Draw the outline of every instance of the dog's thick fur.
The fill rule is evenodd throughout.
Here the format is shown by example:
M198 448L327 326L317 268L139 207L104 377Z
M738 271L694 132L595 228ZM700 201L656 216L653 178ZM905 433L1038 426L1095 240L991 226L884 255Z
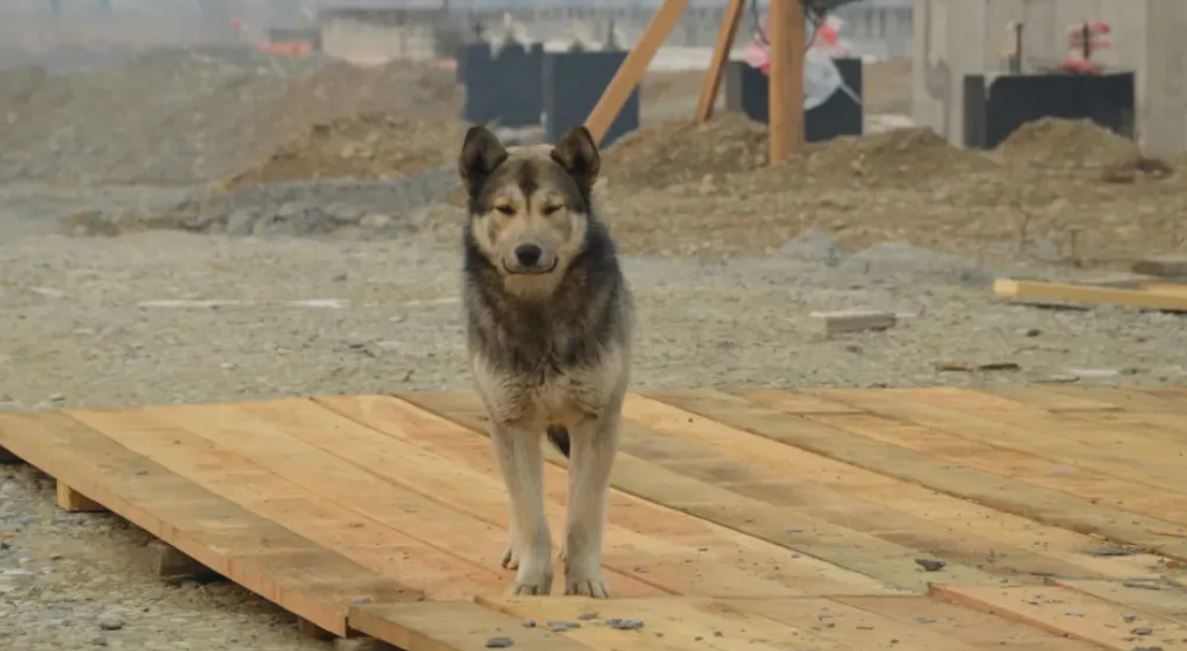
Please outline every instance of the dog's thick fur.
M593 212L591 194L601 160L590 134L581 126L570 131L556 147L505 148L489 130L476 126L467 133L458 165L469 198L464 238L464 300L468 329L468 349L475 381L492 423L492 440L510 497L510 540L503 564L518 571L512 594L550 594L552 580L551 541L544 509L541 440L545 434L569 459L569 500L563 552L566 594L608 597L600 568L607 485L617 445L620 414L629 377L632 304L609 233ZM525 245L538 256L522 257Z

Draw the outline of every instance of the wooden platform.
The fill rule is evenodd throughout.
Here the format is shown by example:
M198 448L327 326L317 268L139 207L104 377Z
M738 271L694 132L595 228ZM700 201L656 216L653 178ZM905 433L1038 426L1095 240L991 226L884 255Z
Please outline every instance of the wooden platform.
M606 574L615 600L595 602L571 598L503 598L512 575L498 567L506 535L505 493L494 467L478 402L470 393L327 397L250 403L0 415L0 446L58 479L60 501L69 508L112 510L229 578L335 635L367 634L411 651L483 650L491 638L510 637L516 650L717 649L1089 650L1187 649L1187 388L1111 389L1034 387L992 391L954 389L671 391L629 396L621 455L615 468L605 555ZM547 474L550 517L559 541L565 498L563 459L552 456ZM641 620L642 628L622 631L613 619ZM580 625L561 632L549 630L550 621Z

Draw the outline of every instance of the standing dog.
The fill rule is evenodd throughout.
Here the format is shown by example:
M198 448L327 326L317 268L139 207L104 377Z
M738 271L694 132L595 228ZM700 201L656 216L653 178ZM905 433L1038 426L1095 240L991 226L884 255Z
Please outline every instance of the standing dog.
M488 129L473 126L466 135L458 166L468 195L468 213L464 236L464 295L470 360L478 390L491 419L493 445L510 497L510 541L502 565L517 572L512 594L545 595L552 589L551 540L544 509L541 440L544 435L569 458L569 496L564 547L565 593L603 598L609 596L600 570L607 487L617 444L621 408L628 381L630 361L631 301L607 228L593 213L590 194L601 164L597 148L586 128L573 128L556 147L506 148Z

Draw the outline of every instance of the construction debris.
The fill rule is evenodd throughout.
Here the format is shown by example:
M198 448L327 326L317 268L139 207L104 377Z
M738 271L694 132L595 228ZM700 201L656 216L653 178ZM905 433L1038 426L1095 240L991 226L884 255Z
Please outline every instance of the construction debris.
M815 312L811 316L824 319L826 334L830 336L838 334L867 331L880 331L893 327L898 322L895 313L871 311L843 311L841 312Z
M1077 303L1099 305L1112 305L1181 312L1187 312L1187 285L1177 285L1168 283L1145 286L1139 289L1122 289L1085 285L1004 279L998 279L994 284L994 292L999 296L1027 301Z
M941 570L946 566L946 562L932 559L921 559L915 559L915 563L927 572L936 572Z
M1134 264L1133 269L1134 273L1173 278L1187 278L1187 254L1167 254L1147 257Z

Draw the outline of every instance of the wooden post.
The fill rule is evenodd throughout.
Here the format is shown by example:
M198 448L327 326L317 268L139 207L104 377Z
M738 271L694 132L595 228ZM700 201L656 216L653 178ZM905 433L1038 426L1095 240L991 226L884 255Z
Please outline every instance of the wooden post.
M784 161L791 155L802 151L804 140L804 100L803 77L805 53L805 22L801 0L771 0L770 6L769 53L770 60L769 93L769 162L773 165Z
M689 0L665 0L664 4L657 10L639 41L629 53L586 120L585 125L590 132L595 142L600 143L602 139L628 99L632 91L637 86L650 62L678 21L689 3Z
M713 55L701 92L696 113L696 123L703 123L711 118L723 74L736 33L745 5L745 0L731 0L725 12Z
M56 482L56 492L57 502L60 508L69 512L100 512L108 510L103 506L91 500L60 481Z

